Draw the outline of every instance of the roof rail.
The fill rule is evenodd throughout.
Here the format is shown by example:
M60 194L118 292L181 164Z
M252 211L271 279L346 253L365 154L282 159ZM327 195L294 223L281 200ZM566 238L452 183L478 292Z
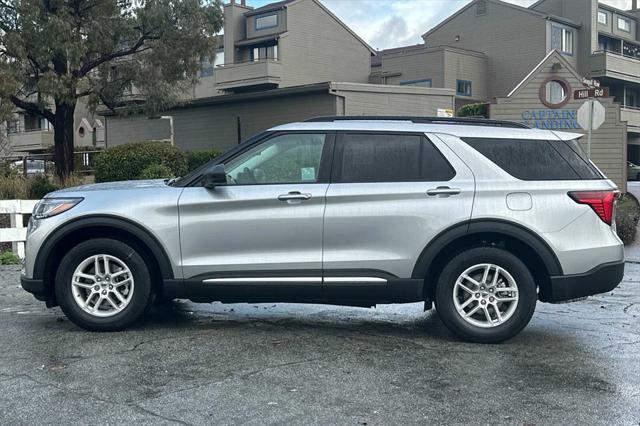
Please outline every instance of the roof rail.
M488 126L512 128L518 128L529 129L530 127L524 124L516 122L501 120L494 120L481 118L463 117L423 117L401 116L323 116L309 119L305 122L323 122L346 121L409 121L416 124L453 124L479 126Z

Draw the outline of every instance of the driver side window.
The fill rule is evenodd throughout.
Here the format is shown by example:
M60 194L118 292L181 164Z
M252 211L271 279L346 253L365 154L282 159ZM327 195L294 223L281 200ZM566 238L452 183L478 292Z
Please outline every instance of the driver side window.
M313 183L317 181L326 134L287 134L274 137L252 148L226 163L227 183L231 185L236 184L241 185L264 184L299 183Z

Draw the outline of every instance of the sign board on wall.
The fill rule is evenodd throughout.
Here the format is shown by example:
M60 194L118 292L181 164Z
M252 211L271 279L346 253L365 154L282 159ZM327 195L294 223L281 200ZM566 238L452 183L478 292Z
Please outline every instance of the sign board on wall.
M441 117L450 118L454 117L454 113L453 109L446 109L438 108L437 111L437 117Z
M577 121L577 110L571 109L539 109L535 110L526 110L521 113L522 123L532 128L552 130L563 129L581 129L581 128Z

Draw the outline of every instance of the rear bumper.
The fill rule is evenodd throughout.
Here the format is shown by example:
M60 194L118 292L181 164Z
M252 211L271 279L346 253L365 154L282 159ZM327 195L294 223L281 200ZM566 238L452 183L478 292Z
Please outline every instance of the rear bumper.
M45 285L44 280L40 279L30 279L22 275L20 279L22 288L26 291L34 295L35 298L42 301L46 301L47 297Z
M545 295L545 302L560 302L608 292L616 288L623 278L625 262L623 261L603 264L596 267L588 272L581 274L551 277L551 286L549 294Z

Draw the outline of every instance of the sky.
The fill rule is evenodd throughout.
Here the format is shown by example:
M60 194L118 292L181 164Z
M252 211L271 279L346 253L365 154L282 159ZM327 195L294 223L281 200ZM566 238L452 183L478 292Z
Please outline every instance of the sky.
M381 49L421 43L421 35L452 14L467 4L471 0L319 0L375 49ZM632 0L601 0L601 2L623 9L630 9ZM249 6L258 7L276 0L246 0ZM505 0L511 3L526 7L532 4L537 0Z

